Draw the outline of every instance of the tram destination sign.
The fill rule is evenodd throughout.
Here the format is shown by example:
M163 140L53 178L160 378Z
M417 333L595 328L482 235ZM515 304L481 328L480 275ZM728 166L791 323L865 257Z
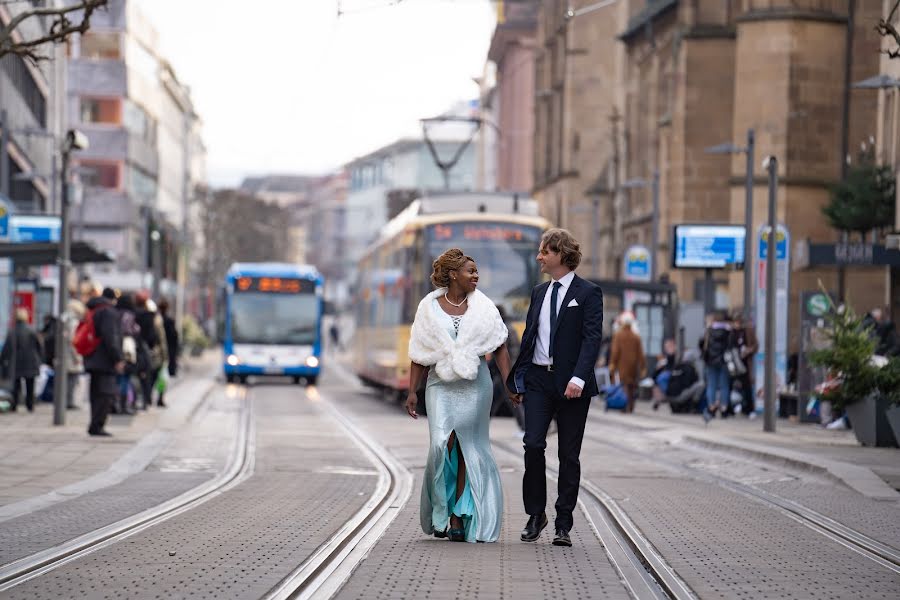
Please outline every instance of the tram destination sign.
M685 269L712 269L730 267L742 267L745 261L745 228L740 225L720 224L681 224L674 227L673 241L673 267Z
M307 279L272 277L239 277L235 282L235 292L292 293L315 293L315 282Z

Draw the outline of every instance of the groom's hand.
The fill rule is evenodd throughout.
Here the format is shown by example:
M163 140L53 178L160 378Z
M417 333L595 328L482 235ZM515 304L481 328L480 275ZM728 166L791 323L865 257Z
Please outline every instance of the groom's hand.
M515 394L509 393L508 395L509 399L515 407L518 407L522 402L522 394Z
M567 398L572 399L581 397L582 393L582 388L572 382L569 382L563 395Z

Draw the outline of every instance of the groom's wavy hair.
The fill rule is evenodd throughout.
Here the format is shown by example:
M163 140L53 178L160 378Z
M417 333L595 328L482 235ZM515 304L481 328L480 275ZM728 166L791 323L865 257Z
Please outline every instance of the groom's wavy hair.
M474 259L467 255L459 248L450 248L433 261L433 272L431 276L431 281L436 288L449 287L451 279L450 272L458 270L464 266L467 261L475 262Z
M546 231L542 236L540 246L548 249L561 255L561 263L574 271L579 265L582 257L579 243L568 230L560 228L553 228Z

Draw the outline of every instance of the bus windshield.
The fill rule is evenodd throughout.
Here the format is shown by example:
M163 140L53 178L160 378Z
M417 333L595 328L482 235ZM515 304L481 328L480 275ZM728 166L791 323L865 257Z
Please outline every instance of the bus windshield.
M241 344L312 345L316 342L318 331L318 322L319 300L315 294L307 293L295 294L256 292L236 292L231 299L231 331L233 342Z
M429 264L442 253L452 247L458 247L476 260L479 273L478 288L497 304L503 306L509 320L525 320L532 288L539 282L539 267L535 259L542 231L537 227L498 222L455 222L428 226L426 234Z

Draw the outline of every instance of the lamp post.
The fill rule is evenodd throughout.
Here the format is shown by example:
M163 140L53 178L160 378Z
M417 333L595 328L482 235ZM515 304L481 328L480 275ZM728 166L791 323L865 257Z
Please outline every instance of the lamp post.
M61 179L60 226L60 238L57 262L58 266L58 317L55 344L55 359L54 404L53 425L64 425L67 390L67 350L69 342L67 335L69 329L67 321L69 317L66 311L67 307L68 272L70 264L70 236L68 219L69 193L68 177L70 155L72 151L86 149L89 145L87 137L78 130L69 130L66 134L61 151L62 158Z
M734 154L743 153L746 157L745 192L745 233L743 286L743 311L746 318L752 318L751 306L753 299L753 282L751 265L753 257L753 189L755 142L755 133L751 127L747 132L747 145L742 147L728 142L707 148L705 152L712 154Z
M657 281L658 269L659 231L659 171L657 167L653 173L650 181L643 179L631 179L624 182L620 187L623 189L645 188L650 187L652 196L651 235L651 281Z
M773 156L768 156L762 165L768 172L768 236L766 246L766 308L765 331L765 368L764 391L764 431L775 433L775 403L776 385L775 375L776 285L777 225L776 205L777 183L777 159Z

